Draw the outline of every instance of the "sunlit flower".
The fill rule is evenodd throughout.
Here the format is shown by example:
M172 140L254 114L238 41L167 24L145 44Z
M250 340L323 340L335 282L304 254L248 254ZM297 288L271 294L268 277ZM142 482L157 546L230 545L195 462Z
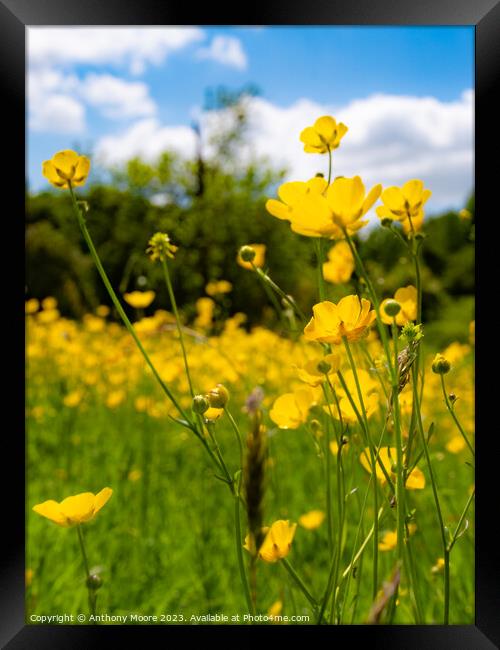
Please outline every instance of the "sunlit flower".
M223 414L224 412L224 408L209 407L203 414L203 417L207 420L211 421L215 421L219 419Z
M339 147L342 138L349 129L344 123L337 123L333 117L329 116L324 116L317 119L313 126L307 127L300 133L300 139L304 144L304 151L308 153L325 153L333 150Z
M259 550L258 555L261 559L269 563L273 563L284 558L289 554L297 525L297 524L290 525L289 521L279 520L273 523L269 529Z
M250 245L241 248L238 253L237 258L237 263L242 267L249 270L253 269L252 265L258 268L263 268L265 260L266 246L263 244L248 244ZM245 261L242 257L242 249L248 249L248 248L252 249L254 253L254 256L251 262L249 261Z
M318 510L313 510L304 514L299 517L298 522L302 527L309 530L313 530L317 528L321 525L324 520L325 516L325 512Z
M90 161L86 156L80 155L71 150L65 150L57 153L49 160L43 162L42 167L42 172L52 185L61 189L68 189L70 185L75 187L84 185L90 170Z
M417 291L415 287L409 284L408 286L397 290L394 295L394 300L398 302L401 308L395 318L397 326L402 326L411 321L417 320ZM389 299L385 299L380 306L380 310L381 320L387 324L392 324L394 319L385 312L385 306Z
M382 447L379 452L379 458L383 465L387 473L393 481L396 481L395 466L397 459L397 452L395 447ZM421 470L415 467L407 477L405 488L413 490L425 488L425 477ZM360 455L361 465L371 474L371 461L368 447ZM382 484L386 484L386 477L377 459L376 461L376 477Z
M273 200L266 202L266 207L270 213L281 219L289 220L293 231L306 236L340 239L344 238L344 229L351 235L368 223L363 217L373 205L381 194L382 185L375 185L366 196L365 187L360 177L356 176L352 178L338 177L327 187L324 177L312 179L307 183L286 183L279 188L278 193L284 204Z
M281 185L278 189L278 194L280 201L273 199L269 199L266 203L266 208L270 214L282 220L287 220L291 222L292 229L298 231L294 226L295 220L301 216L302 212L310 209L305 200L309 197L320 197L327 188L327 181L322 177L315 177L306 182L288 182ZM308 234L305 231L299 234ZM311 236L318 236L313 234L308 235Z
M282 429L296 429L307 420L309 409L318 402L313 390L306 388L295 389L294 393L289 393L282 395L276 399L269 414L271 419Z
M382 192L381 197L383 205L376 209L377 215L382 219L387 219L396 220L402 222L403 228L406 233L419 231L423 225L424 213L423 207L433 192L424 188L423 181L415 179L407 181L401 188L395 186L387 188Z
M156 295L154 291L149 290L144 292L138 291L134 291L123 295L125 301L131 306L138 309L143 309L148 307L154 300Z
M355 268L355 264L353 256L348 243L344 241L340 241L328 251L328 261L323 264L323 275L325 280L335 284L343 284L348 282Z
M343 336L352 342L358 341L367 333L370 326L376 318L376 312L370 309L370 302L364 298L360 300L357 295L351 295L341 299L338 304L326 300L313 306L313 316L304 329L304 337L308 340L328 343L341 344Z
M63 527L70 527L93 519L99 510L107 503L113 492L111 488L105 486L96 496L92 493L88 492L68 497L59 503L53 500L46 501L33 507L34 511Z

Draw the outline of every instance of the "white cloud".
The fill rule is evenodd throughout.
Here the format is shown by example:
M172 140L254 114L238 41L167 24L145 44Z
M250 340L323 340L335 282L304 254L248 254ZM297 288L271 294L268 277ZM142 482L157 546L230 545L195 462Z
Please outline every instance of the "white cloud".
M198 59L209 59L214 60L222 64L230 66L242 70L246 69L248 63L246 54L243 49L240 40L236 38L218 35L212 41L208 47L198 50L197 55Z
M204 33L201 29L193 27L145 27L141 28L107 27L28 27L28 54L30 66L70 66L76 64L86 64L99 65L104 64L127 65L133 74L141 74L147 64L159 65L172 53L204 39Z
M157 106L149 94L149 88L144 82L132 82L107 74L98 75L91 73L81 80L75 74L66 74L56 68L42 68L31 69L28 76L28 92L29 126L36 131L64 133L82 133L85 129L85 120L86 106L93 106L109 119L127 119L150 116L156 113Z
M149 95L149 87L143 82L128 82L122 79L106 74L101 75L89 74L82 83L79 90L81 96L88 104L101 109L105 116L111 118L129 118L153 115L156 111L156 105Z
M473 108L474 93L466 90L457 101L443 102L431 97L416 97L377 94L336 107L302 99L287 107L280 107L262 98L249 98L250 131L247 145L239 159L243 163L253 157L265 157L275 167L289 169L285 180L306 180L318 172L327 173L327 156L304 153L299 137L301 130L321 115L330 114L350 127L340 146L333 154L333 175L361 176L367 188L379 182L385 186L400 185L410 178L421 178L433 194L428 204L429 212L462 205L473 188ZM96 150L102 162L117 164L137 155L153 160L164 150L171 147L189 158L195 153L195 139L192 130L184 126L166 126L153 119L140 121L120 134L101 138ZM210 112L201 115L204 139L227 120L227 114ZM211 150L206 146L204 155L211 156Z
M73 134L82 133L85 129L85 114L83 106L77 101L70 97L64 95L52 94L37 110L31 117L29 121L29 127L34 131L41 131L51 133L60 133Z
M187 126L162 126L157 119L146 119L138 122L117 135L109 135L100 139L96 147L96 160L102 164L110 166L120 164L136 156L140 157L147 161L153 161L158 158L160 154L166 150L173 150L189 158L195 155L195 133Z
M433 192L428 208L435 209L461 205L473 188L473 145L474 93L466 90L457 101L444 102L432 97L416 97L379 94L353 101L342 107L323 105L307 100L301 100L284 109L259 98L252 99L251 141L251 154L263 156L289 169L286 180L296 180L309 178L319 171L327 173L327 156L304 153L299 137L301 130L314 122L319 115L331 114L348 125L349 129L339 149L333 152L333 175L360 175L367 186L380 182L385 186L401 184L411 178L421 178Z
M85 128L85 109L81 102L72 95L78 87L78 79L72 75L64 75L55 70L42 69L35 72L31 71L28 78L29 127L35 131L40 131L52 133L82 133Z

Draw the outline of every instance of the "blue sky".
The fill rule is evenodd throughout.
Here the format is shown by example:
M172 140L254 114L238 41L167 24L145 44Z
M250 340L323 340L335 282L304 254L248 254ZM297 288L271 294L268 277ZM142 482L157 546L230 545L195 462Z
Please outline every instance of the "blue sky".
M416 176L436 185L433 197L435 208L460 205L472 187L473 143L474 35L473 27L323 27L203 28L100 28L96 29L38 28L28 29L28 171L31 190L47 187L40 171L41 162L58 150L78 145L95 152L95 165L119 164L134 154L151 159L166 145L188 154L194 148L189 127L194 114L201 115L207 88L223 85L234 90L248 83L256 84L261 93L255 104L255 127L250 155L268 156L275 164L287 166L293 179L314 171L318 156L303 155L298 137L300 130L324 113L340 116L350 128L337 159L343 175L359 173L370 183L379 181L391 185Z

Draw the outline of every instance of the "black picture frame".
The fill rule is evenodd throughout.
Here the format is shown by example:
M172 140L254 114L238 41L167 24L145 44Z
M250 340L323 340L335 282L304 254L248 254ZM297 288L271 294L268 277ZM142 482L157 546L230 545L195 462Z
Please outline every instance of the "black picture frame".
M492 220L500 220L497 207L500 166L491 155L499 156L498 104L493 100L500 76L500 0L327 0L312 2L284 2L258 9L253 3L240 4L236 12L210 5L196 7L162 0L0 0L0 84L4 125L3 134L12 144L4 150L6 167L3 177L2 211L9 224L9 249L20 257L22 218L25 207L25 189L23 176L25 131L25 31L27 26L44 25L271 25L275 24L390 25L475 25L476 40L476 211L478 215L476 276L478 290L477 345L478 371L476 377L477 456L476 611L475 626L344 626L324 628L294 627L293 634L307 639L312 632L331 636L331 641L366 642L372 648L484 650L500 646L500 564L495 524L498 519L497 455L499 426L494 424L495 406L498 401L498 328L495 318L482 318L482 295L486 304L498 295L498 279L493 284L493 295L485 287L496 272L497 247ZM3 535L8 544L0 558L0 642L10 650L56 648L85 649L114 642L121 636L128 643L148 644L152 633L168 641L176 633L198 635L198 629L222 639L243 631L248 640L259 634L260 627L197 626L189 628L146 626L47 626L25 625L24 616L25 477L20 468L24 467L25 449L20 420L23 406L15 403L14 396L24 394L24 338L21 334L18 348L12 345L8 411L15 411L13 423L3 434L4 478L9 465L13 470L4 489L3 510ZM23 333L24 282L13 271L12 261L6 263L5 247L2 261L12 294L10 328ZM263 633L272 641L291 629L268 625Z

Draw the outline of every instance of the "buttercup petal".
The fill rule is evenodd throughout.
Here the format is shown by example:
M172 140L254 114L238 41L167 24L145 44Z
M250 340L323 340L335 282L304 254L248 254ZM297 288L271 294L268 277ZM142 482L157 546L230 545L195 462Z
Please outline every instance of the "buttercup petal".
M113 494L113 490L109 487L105 487L95 496L94 505L94 514L96 514L107 502Z

